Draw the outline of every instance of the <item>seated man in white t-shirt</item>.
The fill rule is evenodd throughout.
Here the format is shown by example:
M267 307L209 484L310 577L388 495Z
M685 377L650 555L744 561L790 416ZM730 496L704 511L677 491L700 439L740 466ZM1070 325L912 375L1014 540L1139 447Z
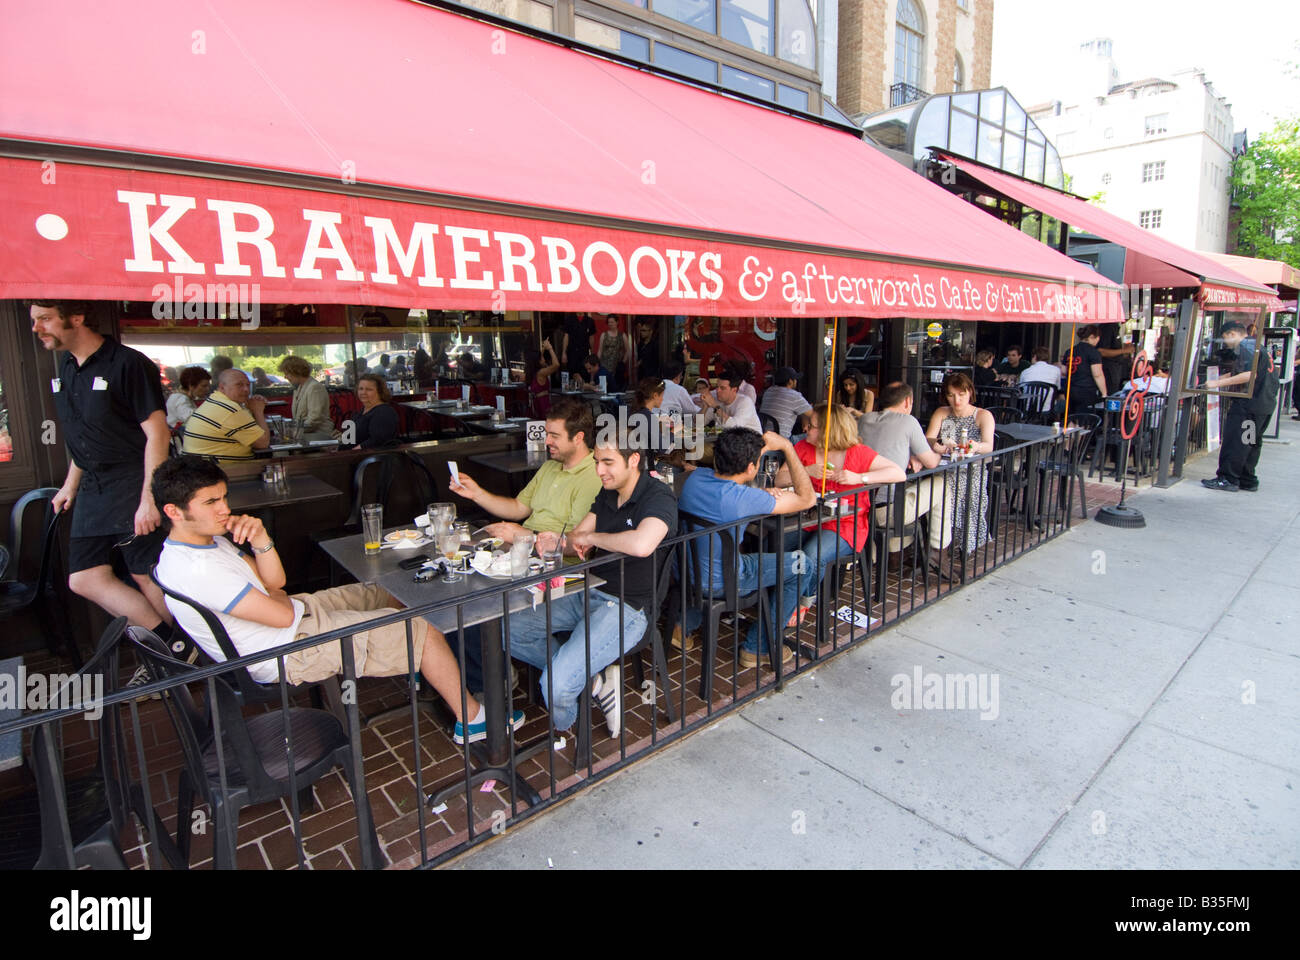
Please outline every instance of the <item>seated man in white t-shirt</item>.
M739 372L729 366L717 380L716 397L708 393L701 394L699 398L705 406L705 423L715 422L727 428L744 427L762 433L761 423L753 400L741 393L739 387L743 381Z
M285 595L286 575L272 540L257 517L232 514L226 500L227 478L222 469L204 458L186 456L164 461L154 472L150 485L157 505L171 526L157 565L157 578L170 589L203 605L217 615L240 655L253 654L396 612L400 606L387 592L373 584L354 584L309 594ZM413 661L456 716L455 741L460 744L466 739L465 716L469 716L468 739L472 742L487 736L483 707L466 693L466 714L462 716L460 671L442 633L428 624L412 630ZM400 676L409 673L405 622L359 631L352 637L357 676ZM290 684L318 682L343 671L340 642L332 641L285 655L285 675ZM201 617L190 606L167 597L167 604L177 621L215 662L226 658ZM249 666L249 674L260 683L275 683L279 677L275 659L271 658ZM247 543L254 556L247 556L235 545ZM518 724L523 718L518 710L512 723Z

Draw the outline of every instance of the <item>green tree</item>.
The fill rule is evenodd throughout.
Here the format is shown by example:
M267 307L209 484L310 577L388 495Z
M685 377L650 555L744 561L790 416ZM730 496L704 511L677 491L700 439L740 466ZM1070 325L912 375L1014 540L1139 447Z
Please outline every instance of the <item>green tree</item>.
M1277 121L1272 129L1257 139L1235 161L1232 182L1234 203L1241 209L1234 252L1241 255L1283 261L1300 268L1300 117Z

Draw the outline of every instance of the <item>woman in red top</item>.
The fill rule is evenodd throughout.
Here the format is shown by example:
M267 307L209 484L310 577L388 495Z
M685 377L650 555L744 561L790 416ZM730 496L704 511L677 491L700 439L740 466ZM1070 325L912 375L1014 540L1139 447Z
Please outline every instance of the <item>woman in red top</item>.
M807 469L815 491L827 495L860 489L865 486L901 482L906 478L903 468L859 442L856 423L845 406L821 404L812 410L805 439L794 445L794 452ZM817 528L811 527L787 535L785 550L802 549L810 563L820 563L819 584L829 564L862 551L869 537L869 495L864 492L830 502L838 516ZM816 600L813 596L802 599L797 616L800 621ZM788 468L782 467L776 477L777 487L790 484ZM827 424L828 439L823 433L823 424Z

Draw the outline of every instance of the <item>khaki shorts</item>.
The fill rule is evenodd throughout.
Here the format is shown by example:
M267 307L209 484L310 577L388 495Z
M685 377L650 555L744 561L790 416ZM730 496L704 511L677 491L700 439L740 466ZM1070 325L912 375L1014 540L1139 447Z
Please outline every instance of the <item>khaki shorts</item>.
M373 584L351 584L309 594L294 595L306 608L294 639L322 634L401 610L389 593ZM356 676L380 677L405 675L419 669L428 628L424 621L418 619L411 623L412 660L408 660L406 641L407 625L401 622L357 633L352 637ZM286 677L291 684L318 682L343 671L341 642L332 641L285 656Z

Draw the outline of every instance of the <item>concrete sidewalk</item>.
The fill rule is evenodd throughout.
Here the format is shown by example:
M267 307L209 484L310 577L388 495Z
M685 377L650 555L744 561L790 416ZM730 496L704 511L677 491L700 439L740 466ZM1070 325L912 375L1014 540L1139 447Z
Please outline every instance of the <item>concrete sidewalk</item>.
M1213 475L1217 454L1195 460L1182 483L1167 491L1144 487L1134 503L1147 516L1146 530L1117 530L1090 521L754 704L455 861L462 868L867 867L1300 868L1300 652L1300 591L1295 574L1300 565L1300 425L1287 419L1281 433L1292 445L1269 444L1263 452L1259 493L1207 491L1198 479ZM984 708L901 698L918 674L973 674L984 686Z

